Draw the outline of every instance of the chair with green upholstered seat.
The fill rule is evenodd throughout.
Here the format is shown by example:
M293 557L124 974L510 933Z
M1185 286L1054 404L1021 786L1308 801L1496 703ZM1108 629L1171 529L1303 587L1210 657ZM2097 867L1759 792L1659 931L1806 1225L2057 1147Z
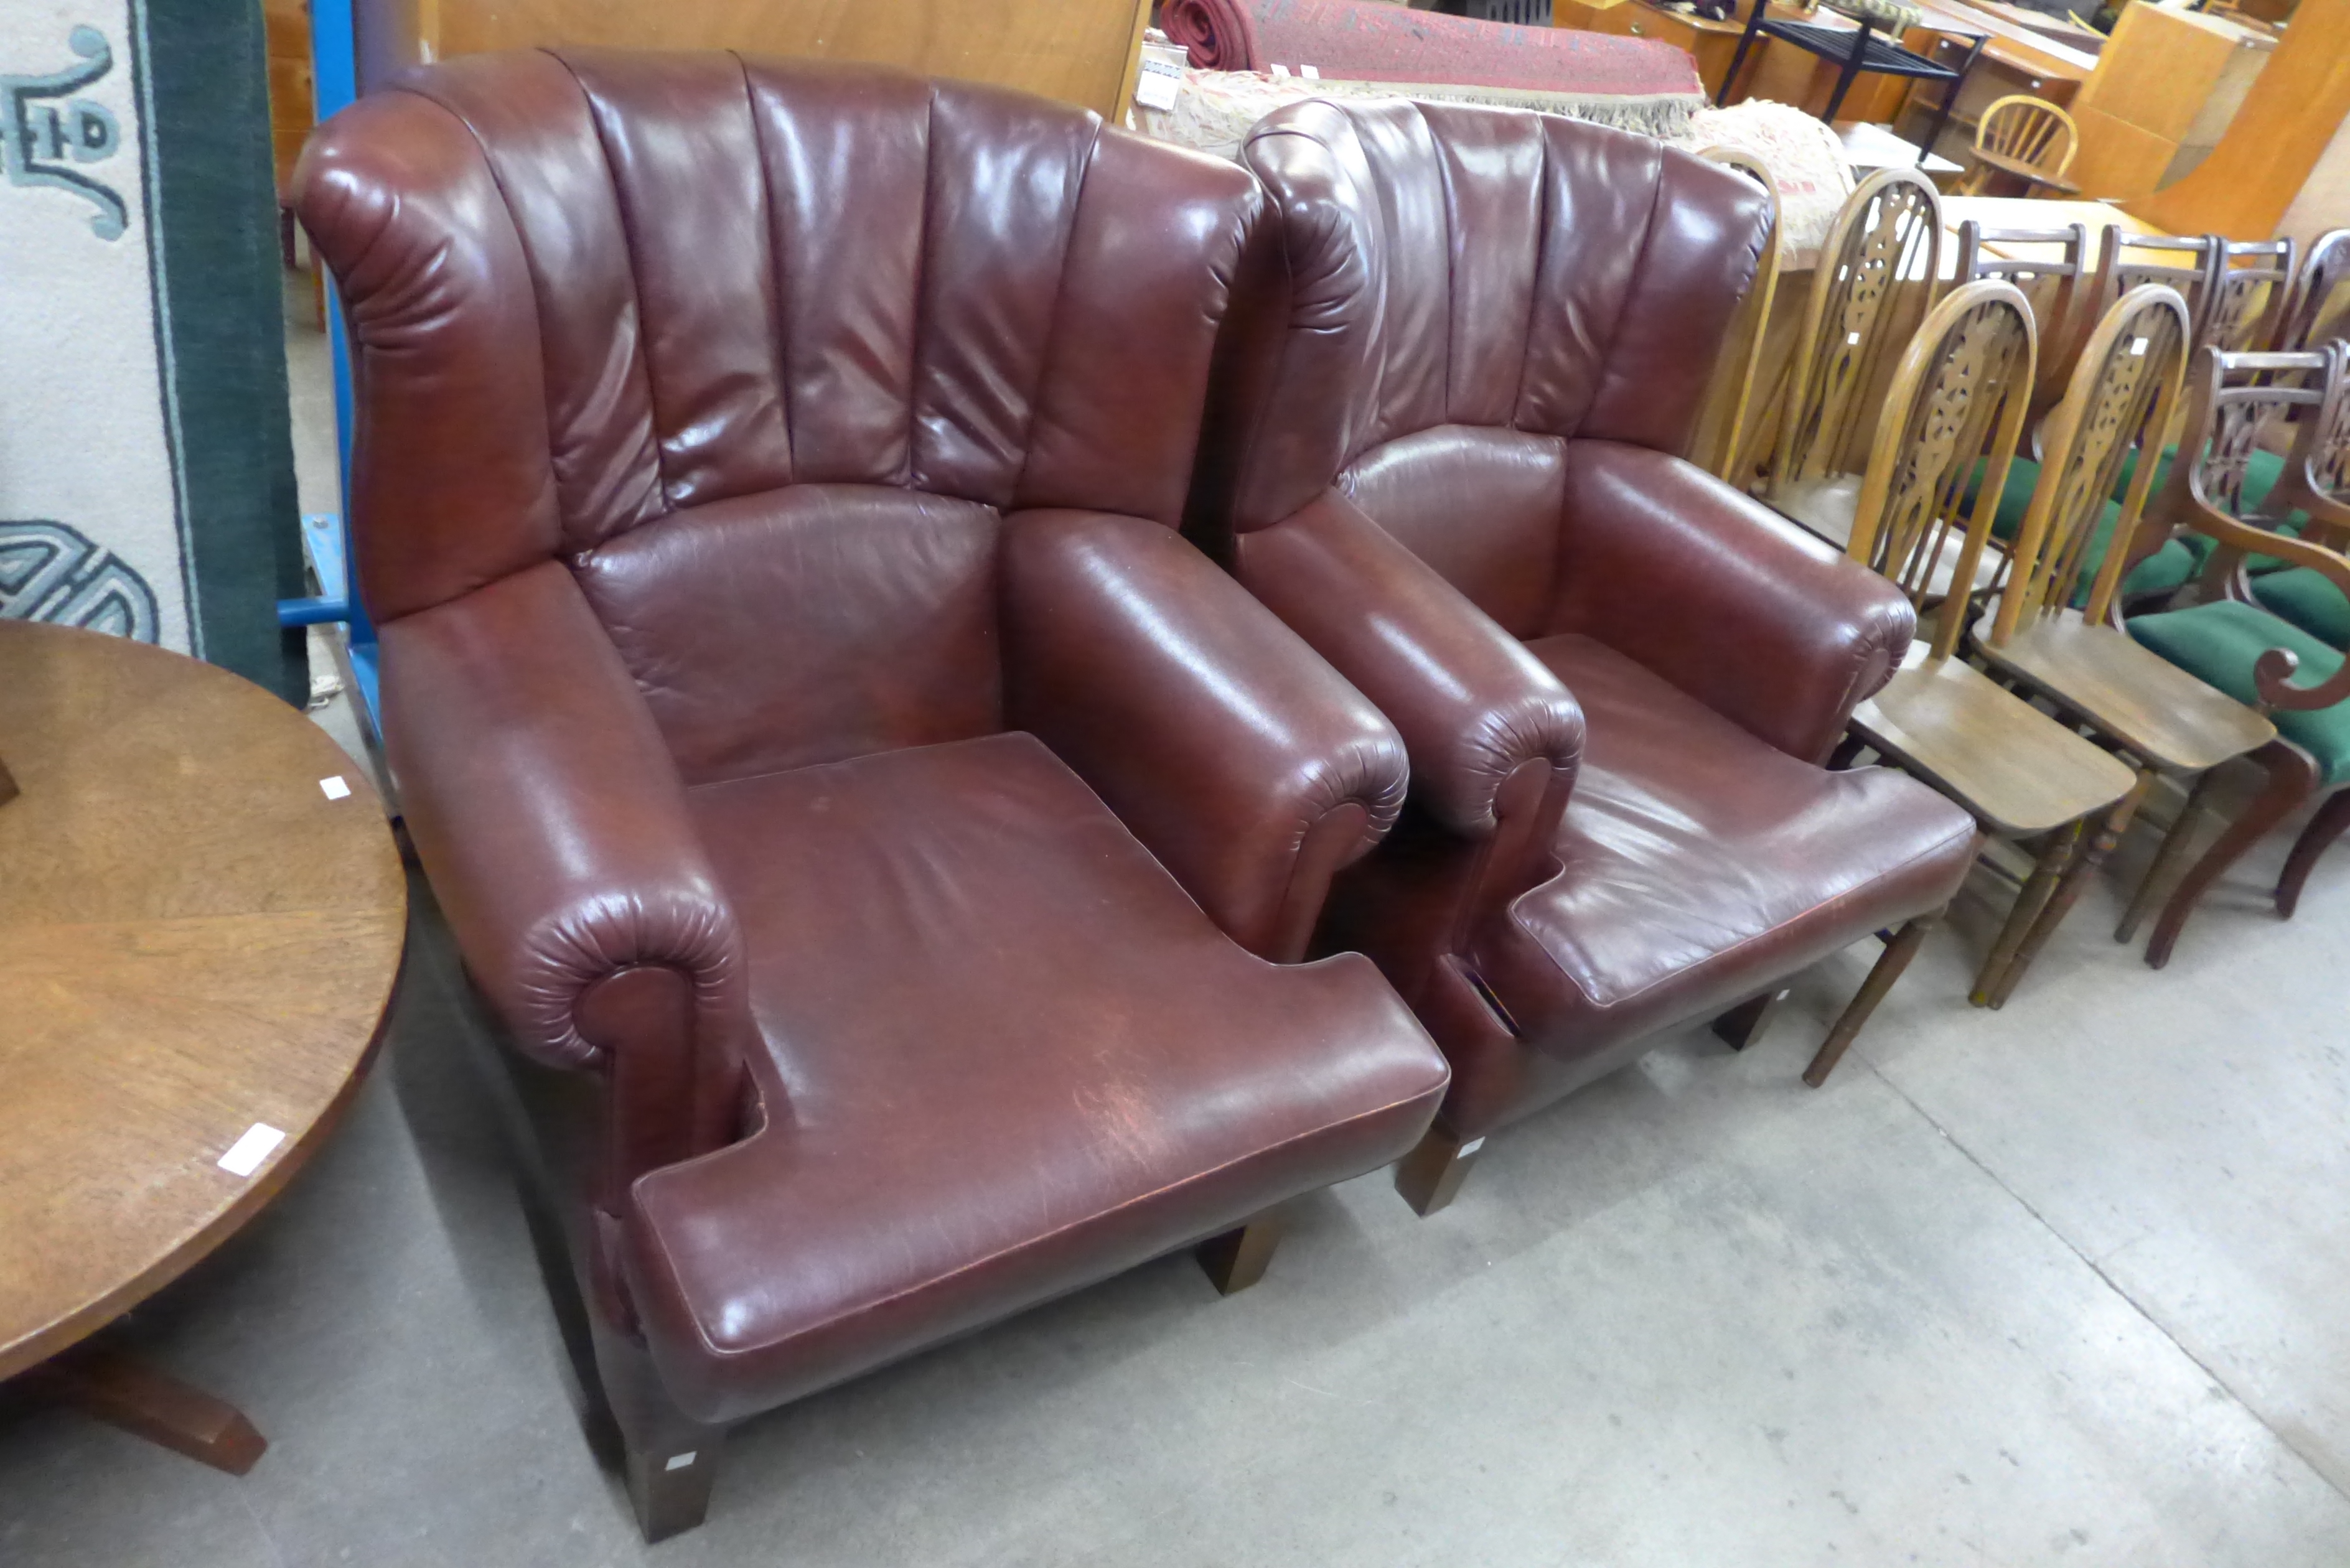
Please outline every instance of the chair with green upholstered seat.
M2166 964L2184 923L2205 890L2268 831L2318 793L2335 791L2296 841L2272 896L2280 916L2291 917L2318 857L2350 824L2350 659L2259 603L2246 560L2270 554L2350 595L2350 558L2311 539L2294 537L2246 520L2240 506L2247 461L2262 429L2287 410L2300 410L2294 442L2263 510L2311 511L2321 534L2335 538L2329 486L2342 483L2340 448L2350 443L2350 406L2342 372L2350 347L2337 341L2310 354L2226 354L2201 349L2190 378L2191 399L2179 448L2199 454L2191 464L2175 464L2132 545L2135 556L2167 534L2192 529L2211 540L2212 551L2195 588L2200 603L2127 619L2126 629L2137 641L2206 683L2266 712L2281 733L2251 755L2267 774L2263 788L2186 873L2166 900L2146 952L2148 964ZM2126 941L2160 893L2162 875L2184 854L2212 775L2207 774L2190 795L2116 934Z

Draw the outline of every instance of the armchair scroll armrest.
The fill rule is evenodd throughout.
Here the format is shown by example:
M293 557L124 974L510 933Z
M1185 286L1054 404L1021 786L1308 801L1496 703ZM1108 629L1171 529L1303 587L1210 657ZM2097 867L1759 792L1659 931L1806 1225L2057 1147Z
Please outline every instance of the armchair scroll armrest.
M1519 641L1348 500L1330 491L1277 524L1239 537L1233 567L1243 582L1383 711L1403 736L1412 767L1412 797L1420 812L1463 842L1468 869L1453 884L1450 940L1458 948L1475 921L1555 872L1555 841L1582 753L1584 724L1581 708L1556 678Z
M1581 709L1557 679L1523 645L1347 499L1331 491L1282 522L1239 538L1234 568L1241 581L1368 697L1401 732L1411 761L1413 798L1436 820L1461 836L1482 839L1495 834L1513 799L1527 794L1548 797L1548 826L1555 827L1580 759L1584 730ZM1505 784L1540 776L1539 787Z
M1786 753L1808 762L1823 762L1842 733L1854 707L1882 687L1898 667L1915 631L1915 611L1897 587L1736 490L1678 458L1624 443L1586 440L1570 442L1557 590L1549 630L1591 635Z
M1015 512L1005 523L1003 563L1006 722L1037 735L1089 785L1236 942L1275 962L1302 958L1335 872L1369 849L1394 822L1405 794L1407 764L1401 742L1380 714L1292 632L1172 530L1139 519L1076 510Z
M609 1207L637 1173L723 1145L731 1137L751 1023L741 934L688 816L681 781L639 694L564 566L548 561L381 627L385 734L408 827L471 973L525 1054L555 1067L598 1069L605 1083L611 1127L596 1199Z

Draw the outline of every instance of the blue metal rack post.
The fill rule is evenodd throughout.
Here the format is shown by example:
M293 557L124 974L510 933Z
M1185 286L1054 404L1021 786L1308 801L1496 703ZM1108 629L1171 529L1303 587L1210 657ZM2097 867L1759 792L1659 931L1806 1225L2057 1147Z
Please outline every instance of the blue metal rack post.
M327 319L333 374L343 513L305 515L302 522L306 548L322 591L315 597L281 601L277 612L281 627L343 621L348 627L348 657L368 724L374 726L378 712L378 649L375 631L350 581L348 519L354 400L348 348L343 317L329 278ZM311 16L316 113L321 123L358 97L355 25L352 0L312 0Z

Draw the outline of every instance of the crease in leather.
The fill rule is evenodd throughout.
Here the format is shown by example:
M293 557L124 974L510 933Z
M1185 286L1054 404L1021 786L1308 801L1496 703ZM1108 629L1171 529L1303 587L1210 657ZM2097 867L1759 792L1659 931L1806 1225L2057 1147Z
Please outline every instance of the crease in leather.
M1822 902L1717 950L1700 961L1709 966L1771 939L1784 929L1819 918L1857 899L1872 888L1894 879L1921 865L1950 853L1951 846L1963 841L1970 844L1978 836L1970 822L1965 829L1947 836L1943 840L1842 889ZM1629 1005L1659 987L1685 979L1688 970L1673 970L1603 1001L1589 988L1584 977L1569 970L1551 949L1524 927L1516 906L1520 901L1542 890L1538 887L1511 902L1506 917L1518 925L1525 946L1542 953L1596 1011L1604 1012Z
M1363 1123L1374 1121L1417 1104L1440 1098L1450 1082L1449 1070L1427 1090L1324 1124L1199 1171L962 1263L951 1270L846 1308L816 1323L795 1328L788 1335L754 1346L720 1346L705 1333L702 1314L687 1312L698 1345L714 1360L739 1359L756 1355L952 1283L957 1279L993 1264L1045 1247L1064 1236L1110 1220L1127 1211L1204 1183L1236 1168L1268 1158ZM638 1228L662 1262L672 1300L690 1302L673 1256L662 1241L660 1227L646 1220ZM711 1151L662 1170L682 1169L718 1161L747 1147L747 1141ZM1296 968L1319 969L1336 961L1327 959ZM662 1173L650 1172L636 1179L639 1184Z
M621 184L602 117L595 111L594 97L569 61L559 51L545 50L560 64L580 91L615 199L622 228L626 265L639 323L650 322L636 258L637 242L630 205L619 197ZM641 327L638 356L652 420L651 452L657 485L666 514L675 512L676 504L668 470L668 448L660 436L670 422L662 417L660 384L641 341ZM550 472L553 466L553 442L549 441Z
M1038 384L1031 388L1021 441L1021 463L1014 474L1007 497L1008 505L1024 492L1035 458L1036 424L1040 410L1042 383L1050 375L1062 337L1062 313L1067 292L1069 268L1065 265L1055 269L1053 289L1045 314L1049 327L1038 355ZM1079 163L1078 191L1075 198L1066 203L1066 215L1061 238L1061 249L1064 259L1075 237L1087 175L1091 173L1103 123L1096 118Z
M1624 298L1619 300L1607 343L1598 358L1599 373L1582 417L1587 419L1592 408L1598 406L1608 389L1614 357L1631 316L1631 296L1637 293L1658 230L1657 217L1665 189L1661 157L1653 168L1648 221L1642 231L1640 251L1630 270L1630 281ZM1576 421L1578 429L1584 420Z

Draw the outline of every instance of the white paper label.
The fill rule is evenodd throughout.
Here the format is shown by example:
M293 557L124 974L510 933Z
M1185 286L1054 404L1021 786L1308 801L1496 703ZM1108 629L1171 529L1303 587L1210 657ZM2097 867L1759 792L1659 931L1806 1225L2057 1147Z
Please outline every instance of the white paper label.
M2133 340L2130 351L2133 357L2141 357L2145 355L2149 346L2150 339L2143 336Z
M1142 61L1135 90L1135 102L1147 107L1161 109L1172 109L1177 101L1182 69L1180 66L1146 57Z
M322 793L329 800L338 800L348 797L352 793L349 785L340 774L318 780Z
M698 1457L698 1449L672 1456L665 1463L665 1470L672 1471L691 1466Z
M1316 80L1320 79L1320 73L1317 67L1308 64L1299 67L1300 75L1305 78Z
M1461 1147L1455 1158L1465 1158L1476 1153L1482 1147L1485 1139L1482 1136Z
M1279 63L1273 63L1270 67L1272 76L1276 79L1287 79L1291 74L1287 67Z
M251 1177L284 1140L286 1135L281 1130L262 1123L255 1123L217 1161L219 1168L239 1177Z

